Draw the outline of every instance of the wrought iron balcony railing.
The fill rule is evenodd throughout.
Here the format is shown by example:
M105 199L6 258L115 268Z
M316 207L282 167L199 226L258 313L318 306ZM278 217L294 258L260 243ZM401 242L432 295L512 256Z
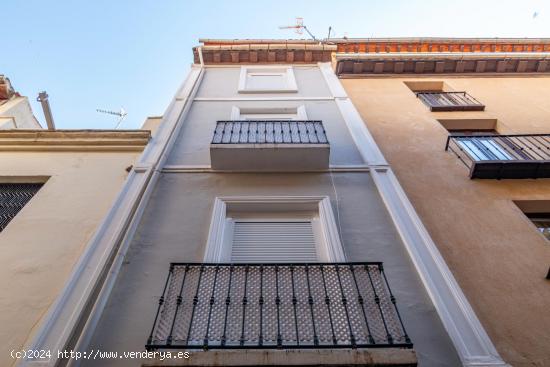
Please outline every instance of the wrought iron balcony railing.
M311 171L326 170L329 166L330 146L322 122L314 120L295 121L285 120L245 120L241 121L218 121L215 129L210 148L211 167L215 170L238 171L271 171L275 172L294 171Z
M494 135L460 136L452 135L448 137L445 150L451 150L470 170L470 178L550 178L550 134L525 134L523 135Z
M239 348L245 349L270 348L331 348L398 347L411 348L412 344L404 328L381 263L363 263L269 264L171 264L151 333L146 346L148 350L164 348L200 348L204 349Z
M484 111L485 106L465 92L418 92L416 95L429 107L431 111Z
M241 121L218 121L211 144L324 144L328 143L325 131L321 121L312 120L296 121L280 120L258 121L245 120Z

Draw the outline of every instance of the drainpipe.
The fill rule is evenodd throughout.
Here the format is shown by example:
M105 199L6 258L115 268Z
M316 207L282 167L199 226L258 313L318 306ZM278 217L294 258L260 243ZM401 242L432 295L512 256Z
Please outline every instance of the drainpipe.
M41 91L38 96L37 99L41 104L47 124L48 130L55 130L55 126L50 106L49 104L48 95L45 91Z

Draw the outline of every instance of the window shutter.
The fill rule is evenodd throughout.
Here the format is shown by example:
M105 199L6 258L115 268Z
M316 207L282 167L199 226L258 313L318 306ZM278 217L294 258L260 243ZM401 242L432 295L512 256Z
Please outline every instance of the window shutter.
M234 225L231 261L245 263L296 262L318 262L317 258L315 242L311 221L297 222L255 222L235 221Z

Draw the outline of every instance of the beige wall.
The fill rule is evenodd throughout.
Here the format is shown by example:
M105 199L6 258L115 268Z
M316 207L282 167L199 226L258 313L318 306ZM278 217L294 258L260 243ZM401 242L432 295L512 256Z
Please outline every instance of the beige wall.
M122 186L127 174L125 169L133 163L140 152L0 152L0 182L13 181L14 177L49 176L45 184L39 191L0 234L0 324L0 366L7 366L15 363L8 353L13 349L19 349L29 342L38 324L64 285L74 265Z
M512 200L550 199L550 180L469 180L467 167L454 156L444 150L447 132L436 119L463 118L496 118L499 133L550 133L550 77L515 77L387 78L343 79L342 83L392 167L408 195L503 358L514 366L550 366L550 281L544 279L550 265L550 242L545 239L515 205ZM486 112L446 112L432 113L403 82L415 80L443 80L451 90L466 91L486 105Z

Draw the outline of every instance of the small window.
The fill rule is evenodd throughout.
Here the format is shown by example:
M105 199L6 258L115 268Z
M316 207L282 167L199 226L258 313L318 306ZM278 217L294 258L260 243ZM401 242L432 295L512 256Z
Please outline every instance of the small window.
M288 68L278 67L274 68L262 67L242 67L239 83L239 93L282 93L297 92L297 88L292 67Z
M438 120L449 132L454 137L454 140L461 150L467 153L473 161L503 161L515 159L509 152L511 148L511 143L504 139L500 139L499 134L494 128L496 125L496 119L474 119L470 120L466 119L450 119L446 120Z
M252 120L256 121L263 120L300 120L304 121L308 119L305 106L300 106L287 108L283 107L279 108L241 108L233 106L231 114L231 120Z
M541 234L548 240L550 240L550 200L515 200L514 202L517 206L524 214L534 225Z
M3 231L10 222L38 191L42 187L43 183L2 183L0 186L0 232Z
M541 234L543 234L546 238L546 239L550 240L550 213L526 213L526 215L533 223Z

